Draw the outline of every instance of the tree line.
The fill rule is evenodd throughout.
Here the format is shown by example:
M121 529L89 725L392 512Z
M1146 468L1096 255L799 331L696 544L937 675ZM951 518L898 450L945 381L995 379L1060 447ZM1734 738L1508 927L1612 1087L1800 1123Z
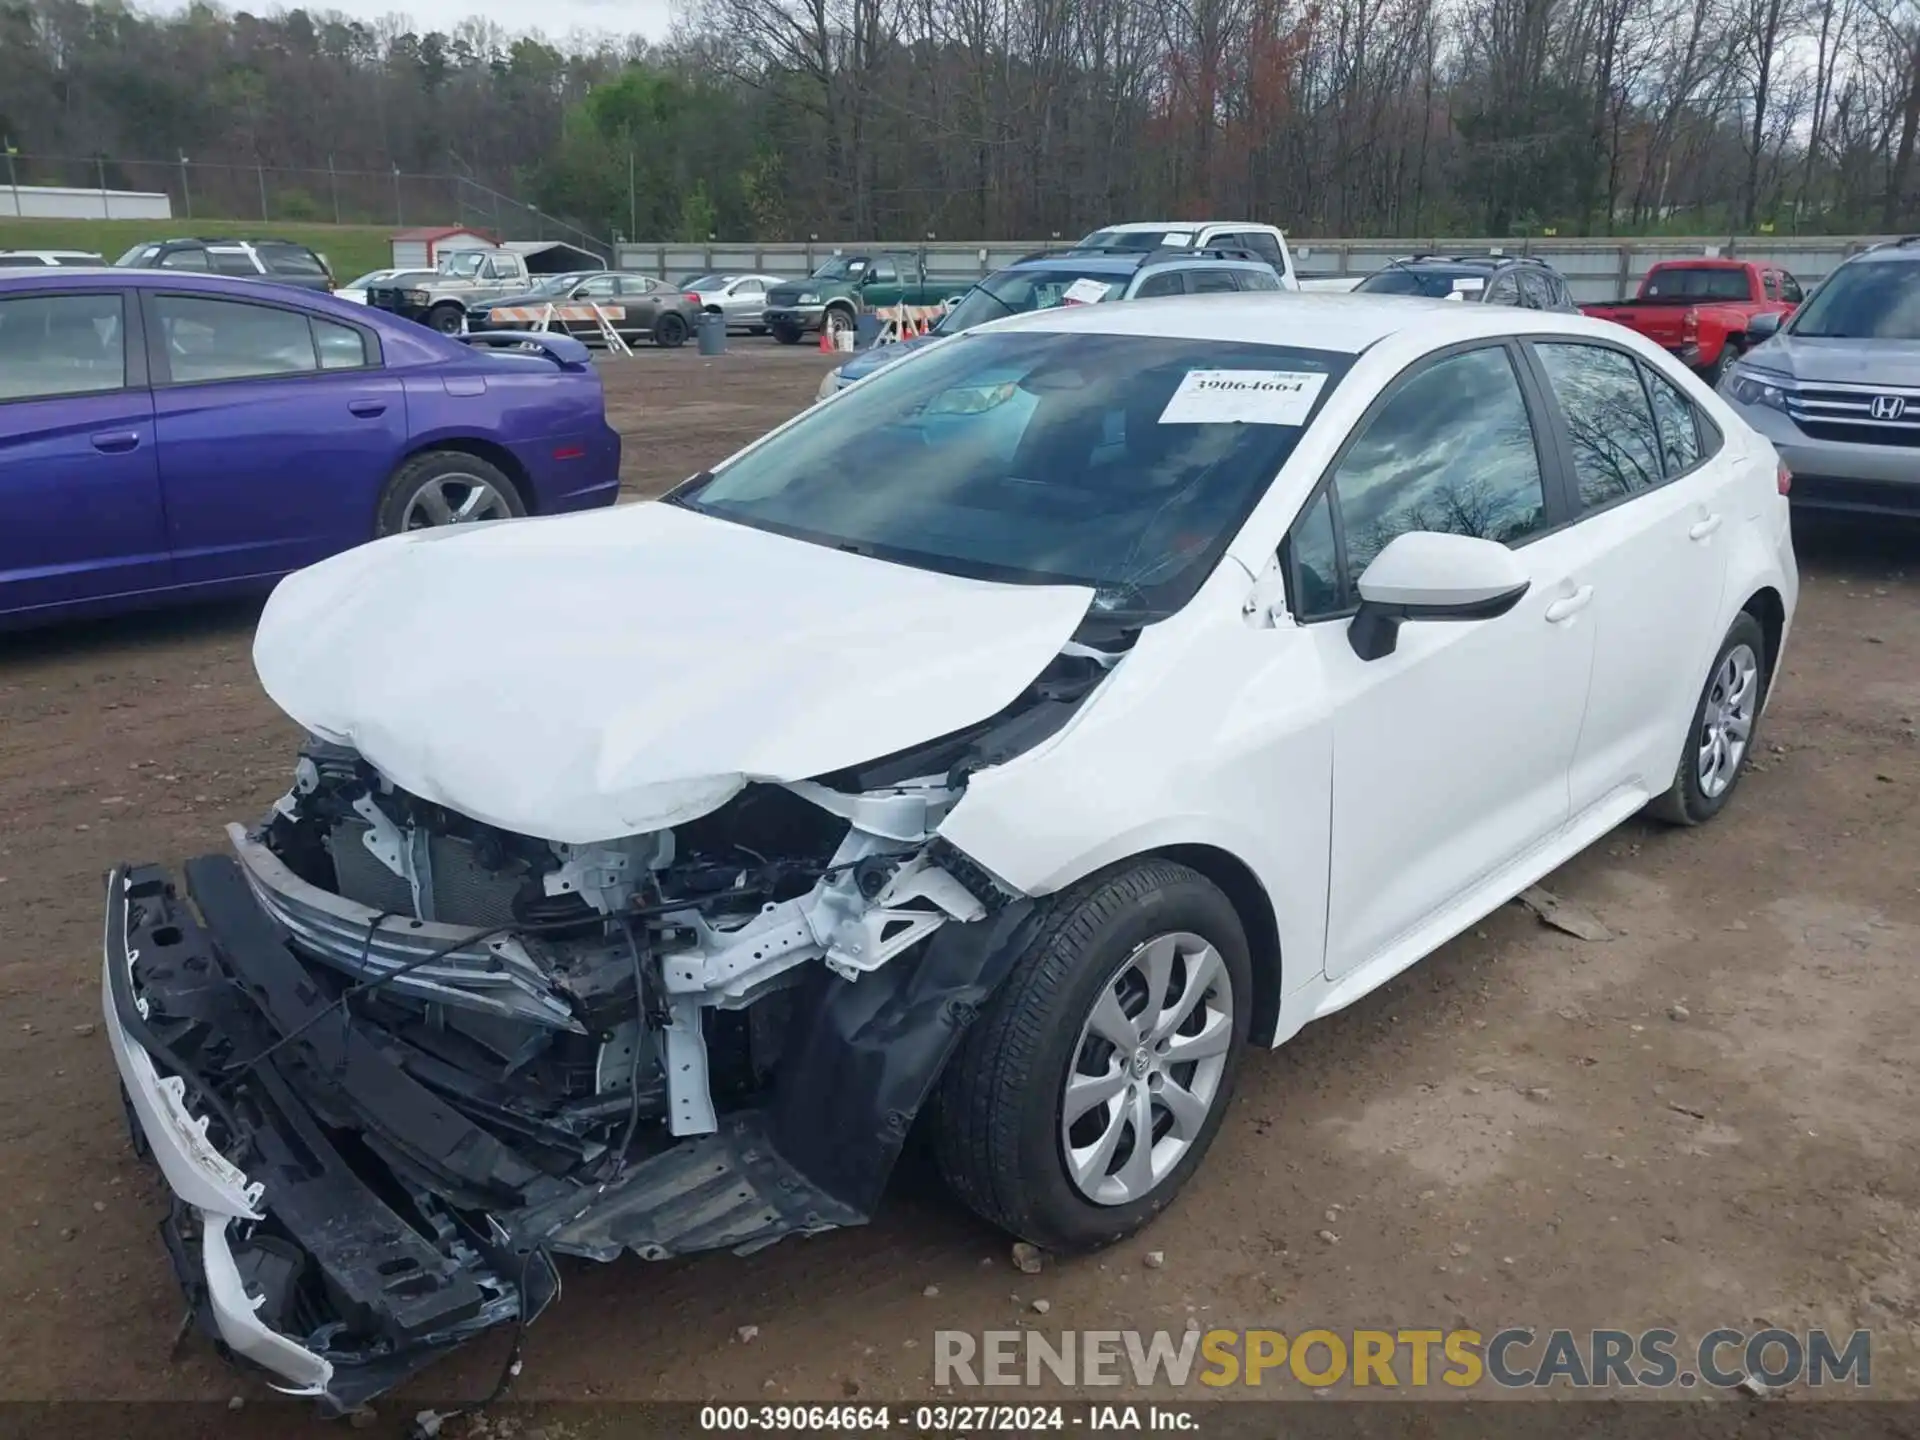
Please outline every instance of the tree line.
M288 169L461 174L525 198L593 232L640 239L1071 238L1111 219L1212 215L1273 221L1305 236L1896 231L1913 217L1915 128L1920 127L1920 0L698 0L665 44L634 37L516 35L479 16L444 34L302 8L266 17L199 4L172 14L76 0L0 0L0 124L24 184L90 159L112 183L142 161Z

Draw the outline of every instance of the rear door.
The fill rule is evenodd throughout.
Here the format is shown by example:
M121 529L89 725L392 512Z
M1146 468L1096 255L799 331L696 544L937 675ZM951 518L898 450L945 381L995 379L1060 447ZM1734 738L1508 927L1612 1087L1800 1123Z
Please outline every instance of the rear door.
M281 574L372 537L378 494L406 450L407 418L401 384L384 370L377 332L310 313L293 303L149 290L144 298L160 468L177 578L183 584L217 583Z
M1691 404L1672 383L1623 349L1588 340L1538 340L1527 347L1555 409L1555 439L1574 484L1580 517L1572 528L1584 536L1590 551L1591 613L1597 641L1589 703L1570 779L1573 815L1630 792L1657 795L1671 783L1682 739L1714 648L1727 567L1732 474L1725 455L1708 453Z
M171 577L156 458L152 397L146 386L145 355L138 342L139 310L131 291L93 289L62 294L39 290L0 298L0 613L163 588Z

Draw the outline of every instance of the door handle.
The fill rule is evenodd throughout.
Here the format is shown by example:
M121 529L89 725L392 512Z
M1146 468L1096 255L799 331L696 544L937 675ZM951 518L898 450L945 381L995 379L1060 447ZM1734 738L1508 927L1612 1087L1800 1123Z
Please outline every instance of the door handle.
M136 431L96 433L90 437L92 446L99 452L111 454L125 453L136 449L139 443L139 436Z
M1588 606L1593 596L1593 586L1581 586L1574 594L1550 603L1545 612L1545 619L1551 623L1560 623L1572 617Z
M359 417L368 418L376 417L385 413L387 406L385 402L373 400L357 400L349 402L349 409L352 414Z
M1697 542L1705 540L1718 530L1723 522L1723 516L1717 513L1708 516L1692 526L1689 531L1690 539Z

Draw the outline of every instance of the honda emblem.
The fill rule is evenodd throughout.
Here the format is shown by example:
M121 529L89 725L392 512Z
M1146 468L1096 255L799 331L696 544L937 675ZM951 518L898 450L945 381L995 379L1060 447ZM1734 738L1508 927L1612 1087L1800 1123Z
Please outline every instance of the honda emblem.
M1907 403L1905 397L1897 395L1875 395L1872 400L1870 410L1872 418L1879 421L1898 421L1903 417Z

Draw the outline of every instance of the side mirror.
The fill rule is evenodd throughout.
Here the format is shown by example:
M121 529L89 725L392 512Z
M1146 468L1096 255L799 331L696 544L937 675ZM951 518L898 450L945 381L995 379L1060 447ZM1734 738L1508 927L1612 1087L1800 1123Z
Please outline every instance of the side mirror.
M1494 541L1445 533L1414 531L1396 536L1369 564L1357 583L1362 601L1347 631L1351 647L1362 661L1373 661L1395 652L1400 624L1411 621L1475 621L1499 617L1514 607L1531 584L1513 551Z
M1747 326L1747 331L1750 338L1757 341L1771 338L1779 332L1783 318L1778 312L1762 312L1750 317Z

